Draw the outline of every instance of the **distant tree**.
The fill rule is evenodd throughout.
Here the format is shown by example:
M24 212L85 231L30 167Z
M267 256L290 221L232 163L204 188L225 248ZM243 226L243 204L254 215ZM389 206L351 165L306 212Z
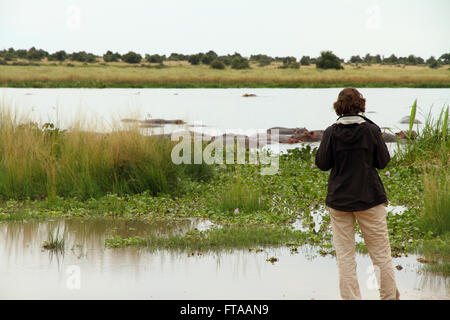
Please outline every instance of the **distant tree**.
M407 64L411 65L415 65L417 64L416 59L417 58L413 55L409 55L407 59Z
M218 59L223 62L226 66L230 66L232 62L232 57L229 55L222 55L224 56L219 56Z
M149 63L163 63L164 60L166 60L166 56L164 55L155 54L151 55L146 54L145 56L145 60Z
M73 52L73 53L69 55L69 60L81 62L90 63L96 62L96 57L95 55L91 53L86 53L85 51L81 51L79 52Z
M241 56L236 56L232 58L231 68L234 69L250 69L249 60Z
M229 56L233 59L237 57L239 58L243 58L241 54L237 52L236 52L233 54Z
M167 60L172 61L187 61L189 57L188 55L181 54L175 53L171 53Z
M383 59L383 63L392 64L396 64L398 62L398 58L393 54L392 54L387 58Z
M103 56L104 63L105 62L118 62L121 57L121 56L118 52L114 53L112 51L108 50Z
M283 63L283 64L287 64L296 63L297 61L297 59L295 57L291 56L285 56L287 57L282 57L281 60Z
M0 50L0 55L4 60L5 61L10 61L15 60L16 54L17 53L11 53L11 51L9 50L2 50L1 52Z
M363 62L367 64L371 64L372 60L372 56L368 53L364 56L363 61Z
M33 47L28 50L26 57L29 60L34 60L39 61L48 56L48 52L45 51L41 49L38 50L34 47Z
M311 64L311 60L310 56L302 56L302 58L300 60L300 64L306 66L310 65Z
M429 67L434 69L435 68L439 68L439 62L433 57L435 56L431 56L430 58L426 60L426 63Z
M216 69L225 69L225 64L219 59L217 58L210 63L210 67Z
M439 61L443 64L450 64L450 53L446 53L442 54L439 58Z
M377 55L373 56L371 62L371 63L380 64L382 61L381 57L378 53Z
M62 62L66 60L67 58L67 54L64 50L60 50L48 56L48 60L51 61L57 61Z
M202 57L204 55L200 53L196 54L194 54L189 56L188 61L191 65L199 65Z
M201 63L208 65L210 65L212 62L213 61L218 58L218 55L213 51L211 50L209 51L201 57Z
M323 69L344 69L342 68L340 59L334 54L330 51L321 51L321 56L317 58L316 64L316 68Z
M16 49L16 53L15 51L17 57L23 59L25 59L27 55L27 50L23 49L18 49L17 51Z
M363 59L358 55L354 56L351 56L350 60L348 61L351 63L362 63L363 61Z
M142 56L139 54L132 51L129 51L129 52L123 55L122 56L122 60L127 63L133 64L140 63L142 59Z
M267 55L263 54L258 54L256 55L251 55L249 60L255 62L259 64L257 65L261 67L265 66L270 65L272 61L274 61L275 60L271 57Z

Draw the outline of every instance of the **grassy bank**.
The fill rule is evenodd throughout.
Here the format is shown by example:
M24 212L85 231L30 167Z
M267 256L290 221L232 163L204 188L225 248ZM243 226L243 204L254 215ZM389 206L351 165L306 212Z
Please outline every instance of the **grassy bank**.
M175 143L166 138L142 136L137 126L124 129L118 125L105 134L95 132L96 127L83 126L81 121L75 122L68 131L55 128L52 123L41 126L21 118L4 109L0 113L0 197L4 199L39 199L61 197L76 197L82 199L95 198L111 193L120 195L127 194L134 194L146 191L153 195L175 192L180 189L179 182L188 171L180 166L176 166L171 160L171 152ZM202 174L201 170L192 174L197 175Z
M345 65L344 70L325 70L317 69L313 66L304 66L299 69L281 69L271 66L262 67L254 66L250 69L240 70L231 69L217 70L204 65L197 66L183 65L167 66L162 68L145 64L141 66L107 65L78 65L70 67L66 65L54 65L45 64L38 66L10 66L0 65L0 86L9 87L60 88L68 87L79 88L83 87L92 88L223 88L319 88L353 86L358 87L405 87L428 88L450 88L450 71L448 67L444 66L438 69L431 69L425 66L413 66L399 67L382 65L362 66Z

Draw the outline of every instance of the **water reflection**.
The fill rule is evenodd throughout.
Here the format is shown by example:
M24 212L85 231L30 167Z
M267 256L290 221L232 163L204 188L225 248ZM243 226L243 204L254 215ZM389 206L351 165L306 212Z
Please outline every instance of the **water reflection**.
M298 253L291 252L289 248L266 248L261 252L242 250L217 251L190 256L184 251L161 250L153 252L135 248L109 249L104 247L104 239L112 235L135 236L166 235L172 233L183 233L195 227L199 229L213 227L211 222L188 219L172 221L155 221L129 220L114 218L75 218L44 221L12 222L0 223L0 298L19 299L99 299L272 299L339 299L336 260L332 256L321 257L314 248L309 246L300 247ZM408 257L394 258L394 265L402 264L402 271L396 270L396 277L404 298L449 298L449 280L432 274L417 272L419 264L413 254ZM47 240L48 234L58 228L66 240L66 248L63 255L55 255L42 248L42 243ZM378 294L365 286L367 277L366 270L371 264L368 255L357 255L359 277L363 298L376 299ZM71 290L67 283L71 275L67 272L75 267L80 269L81 281L80 290ZM279 259L275 264L268 263L266 259L273 256Z

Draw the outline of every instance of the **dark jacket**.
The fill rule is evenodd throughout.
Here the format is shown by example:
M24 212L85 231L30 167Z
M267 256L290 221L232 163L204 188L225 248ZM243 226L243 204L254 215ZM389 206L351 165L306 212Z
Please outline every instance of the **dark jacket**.
M328 185L328 193L326 199L326 205L337 210L350 212L365 210L380 204L387 202L385 190L376 168L384 169L390 160L390 156L385 143L382 138L381 131L379 127L367 118L360 116L366 121L362 123L344 124L336 123L327 128L324 132L322 140L316 155L316 165L323 171L331 170Z

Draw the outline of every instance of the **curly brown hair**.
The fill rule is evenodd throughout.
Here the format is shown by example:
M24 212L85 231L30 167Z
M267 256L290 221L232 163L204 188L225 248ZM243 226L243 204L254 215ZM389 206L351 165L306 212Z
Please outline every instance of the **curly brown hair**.
M361 112L365 112L365 99L362 95L357 89L350 87L344 89L339 93L337 101L333 104L335 111L338 116L347 115L355 115Z

